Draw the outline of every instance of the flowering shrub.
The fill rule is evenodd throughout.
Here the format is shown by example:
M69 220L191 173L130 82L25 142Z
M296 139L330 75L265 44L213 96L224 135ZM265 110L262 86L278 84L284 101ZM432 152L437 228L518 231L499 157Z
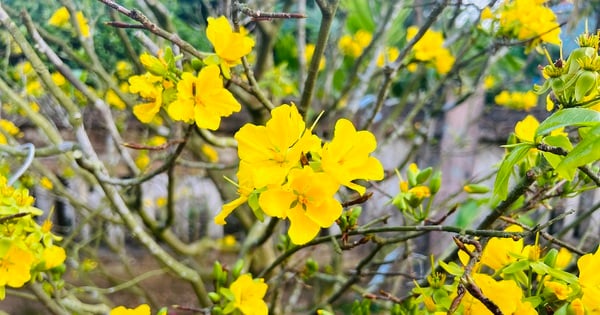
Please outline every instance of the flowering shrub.
M37 306L55 314L306 314L594 314L600 312L600 281L594 273L600 264L600 250L593 220L600 206L581 203L577 218L570 217L575 210L562 211L563 205L600 188L599 34L587 31L577 38L580 47L554 62L546 50L548 66L540 66L540 85L534 85L526 72L543 43L560 44L558 19L545 1L507 1L468 12L445 1L415 6L395 1L329 0L270 7L257 1L222 3L204 2L189 12L210 13L203 21L190 21L185 7L154 1L138 1L139 10L108 0L88 6L64 0L59 8L41 12L48 21L42 25L22 9L22 26L3 3L0 9L6 71L0 78L0 297L10 302L23 297L43 302ZM514 123L496 163L464 156L477 151L486 90L496 92L494 112L529 111ZM540 95L549 112L535 111ZM516 86L531 86L533 91L515 92Z

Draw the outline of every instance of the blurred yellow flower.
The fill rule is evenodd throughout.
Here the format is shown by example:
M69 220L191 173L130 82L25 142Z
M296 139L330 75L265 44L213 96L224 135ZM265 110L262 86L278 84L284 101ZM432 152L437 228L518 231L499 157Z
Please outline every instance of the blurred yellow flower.
M150 163L150 158L147 152L140 152L136 158L135 161L136 166L141 170L145 170L148 166Z
M105 98L106 103L113 107L114 107L119 110L123 110L127 107L126 106L125 102L118 96L114 90L110 89L106 91Z
M438 73L445 74L449 72L454 64L455 58L448 49L444 47L444 39L442 33L429 29L424 34L415 44L413 47L412 54L413 58L417 61L423 62L434 67ZM412 26L407 29L407 33L406 37L407 41L412 40L418 32L419 28L415 26Z
M115 308L114 308L110 311L109 315L149 315L151 314L151 310L149 305L147 304L143 304L133 309L130 309L123 306L119 306Z
M45 176L41 178L39 183L44 189L49 190L53 189L53 183Z
M529 110L537 105L538 97L533 91L521 92L516 91L514 92L510 92L505 90L498 94L494 99L497 104L512 109L529 111Z
M63 6L54 12L48 21L48 24L54 26L61 28L67 29L71 28L70 20L70 16L69 12L66 7ZM87 19L86 19L81 10L76 13L76 17L81 34L85 38L90 37L90 31Z
M219 155L215 148L207 144L202 144L201 147L201 151L203 155L207 158L209 162L214 163L218 162L219 158Z
M535 117L531 115L527 115L524 119L518 122L515 127L515 134L521 141L530 142L535 142L535 133L539 125L539 121Z
M51 74L51 78L54 83L59 87L64 85L65 83L66 85L66 80L64 76L59 72L54 72Z
M488 90L494 87L496 83L496 78L495 80L494 76L489 75L484 78L484 87L487 91Z
M66 7L63 6L55 11L48 21L48 24L53 26L60 27L65 27L68 25L69 21L70 15Z
M168 106L167 111L171 118L189 123L195 122L198 127L213 130L218 129L222 118L230 115L241 110L241 106L238 102L228 90L224 88L219 69L216 65L210 65L205 67L195 76L188 72L184 72L181 79L177 85L177 99Z
M562 300L566 300L573 291L571 287L563 283L552 281L547 281L543 283L545 287L546 288L555 295L557 299Z
M533 1L529 0L516 0L512 1L505 1L493 14L490 9L482 11L482 18L486 17L494 20L499 26L498 31L498 35L513 38L524 41L530 41L528 47L533 47L542 42L560 45L560 28L555 13L548 7L544 4L548 1L546 0Z
M42 260L44 261L44 265L46 270L62 265L66 258L65 250L61 247L53 245L44 249L42 253Z
M81 32L81 35L85 38L91 37L90 36L90 30L88 22L84 15L82 11L78 11L76 14L76 18Z
M346 55L355 58L360 56L365 48L368 46L372 39L372 35L370 32L363 30L358 30L353 36L349 35L345 35L341 37L338 43L338 47L344 55Z

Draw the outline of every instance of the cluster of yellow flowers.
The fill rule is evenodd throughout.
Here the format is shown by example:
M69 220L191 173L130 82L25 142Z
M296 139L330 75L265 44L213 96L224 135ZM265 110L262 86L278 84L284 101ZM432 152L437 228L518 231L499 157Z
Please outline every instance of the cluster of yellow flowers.
M16 137L22 136L23 134L19 128L12 122L8 120L4 119L0 119L0 144L8 144L8 140L5 135Z
M558 24L556 16L551 9L544 5L548 0L516 0L512 1L504 1L494 12L487 6L481 13L482 20L492 20L492 30L497 31L497 35L520 40L531 40L529 47L534 47L541 42L552 43L550 44L560 45L560 27Z
M251 51L254 41L246 35L245 31L234 32L226 17L222 16L218 18L208 18L207 36L213 45L216 53L202 60L205 65L197 74L177 69L175 65L175 57L169 49L163 55L156 57L146 54L140 55L140 60L147 70L145 74L129 77L130 92L138 94L149 102L136 105L133 109L134 115L141 121L145 123L151 123L161 108L165 107L168 115L175 120L190 123L196 123L197 127L213 130L218 129L222 117L228 116L240 110L241 106L233 96L224 86L221 74L226 78L230 78L230 67L241 63L240 59Z
M41 226L36 223L33 217L43 214L43 211L32 206L34 199L29 194L27 190L22 188L17 189L9 185L7 179L0 175L0 300L4 299L6 286L17 288L21 287L41 272L49 270L62 265L66 257L64 249L54 244L59 238L51 233L52 223L48 220Z
M503 91L494 98L496 104L512 109L529 111L529 110L537 105L538 97L533 91L521 92L517 91L511 92L507 91Z
M365 48L368 46L372 39L372 35L370 32L363 30L359 30L353 35L343 35L340 39L338 43L338 47L343 54L355 58L360 56Z
M70 21L70 14L67 8L63 6L54 12L48 21L48 24L56 27L68 30L72 29L72 25ZM90 37L90 30L87 19L85 17L82 11L77 11L76 16L77 23L82 36L86 38Z
M499 307L503 314L538 314L535 309L543 306L548 310L553 310L557 313L582 314L595 314L600 311L600 280L597 275L597 269L600 264L600 249L593 254L586 254L578 259L577 264L579 271L579 277L563 271L572 260L572 254L567 250L563 248L559 250L551 249L543 257L541 248L538 244L532 245L524 245L523 239L501 238L491 238L483 250L480 261L476 263L473 269L472 280L486 297ZM490 310L481 301L467 292L461 303L463 314L487 314ZM520 226L512 225L505 229L506 232L523 232ZM469 259L467 253L461 252L459 257L465 265ZM453 269L449 265L441 264L447 270ZM467 245L468 250L474 250L474 246ZM492 275L488 274L487 270L492 271Z
M444 47L444 38L442 33L429 29L428 29L419 41L416 42L412 51L412 59L416 62L422 62L429 66L433 67L439 74L447 74L451 69L454 63L455 59L450 50ZM418 32L419 28L415 26L412 26L407 29L407 33L406 37L407 41L412 40ZM408 67L409 71L416 71L417 63L410 63Z
M293 243L302 245L313 239L322 228L330 227L342 213L342 206L334 197L341 184L363 195L366 188L351 181L358 179L371 180L381 180L383 176L383 168L380 162L370 155L376 148L376 140L372 133L365 131L357 131L350 120L341 119L336 122L333 140L322 145L322 140L312 133L312 128L307 128L295 105L282 105L272 110L272 117L264 127L246 123L234 136L238 142L238 154L240 158L240 165L237 175L239 183L239 198L223 206L222 212L214 219L217 224L225 224L225 218L238 206L247 201L260 218L263 214L283 219L289 218L291 224L288 233Z

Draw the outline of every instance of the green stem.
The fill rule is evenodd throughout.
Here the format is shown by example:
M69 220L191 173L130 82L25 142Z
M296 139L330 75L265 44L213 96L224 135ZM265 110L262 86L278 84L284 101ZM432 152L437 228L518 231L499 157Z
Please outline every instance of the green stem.
M317 41L313 55L307 73L307 77L305 81L299 106L299 112L303 115L305 120L307 119L315 88L317 79L320 61L324 54L331 28L340 0L316 0L322 14L322 18Z

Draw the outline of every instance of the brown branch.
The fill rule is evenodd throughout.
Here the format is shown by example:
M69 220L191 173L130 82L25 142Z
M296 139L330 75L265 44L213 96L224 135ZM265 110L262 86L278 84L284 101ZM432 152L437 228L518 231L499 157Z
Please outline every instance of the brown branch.
M98 0L107 6L132 19L140 23L143 28L155 34L156 35L165 39L180 47L184 51L196 57L202 59L209 55L208 54L197 50L188 42L180 38L177 34L166 31L151 21L143 14L139 11L135 9L131 10L111 0Z
M275 12L264 12L257 10L252 9L245 4L236 1L233 3L234 9L235 9L257 21L276 19L304 19L308 17L305 14L301 13Z

